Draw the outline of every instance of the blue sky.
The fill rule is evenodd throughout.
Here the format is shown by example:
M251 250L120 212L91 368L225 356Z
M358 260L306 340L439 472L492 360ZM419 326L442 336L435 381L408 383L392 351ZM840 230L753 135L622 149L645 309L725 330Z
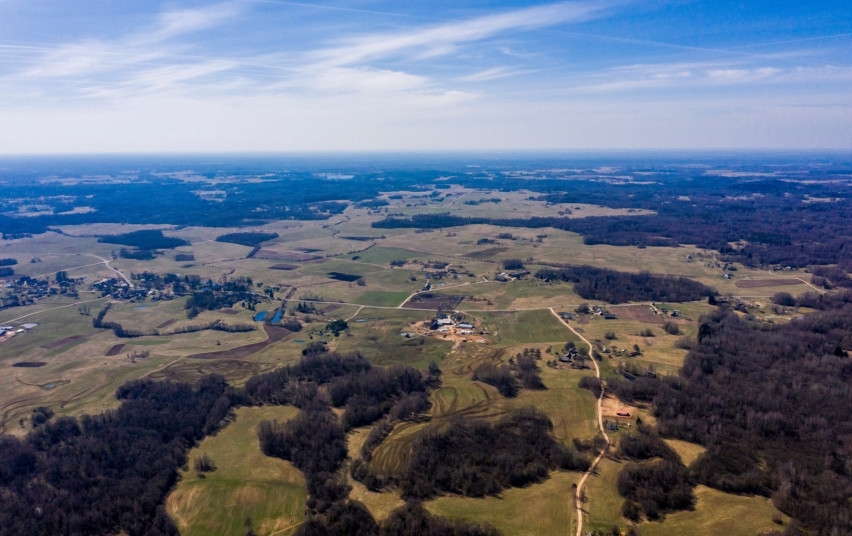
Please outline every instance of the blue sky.
M558 2L340 0L336 1L234 0L225 2L80 0L0 0L0 154L260 151L397 151L539 149L692 149L741 148L852 149L852 6L848 0L835 2L638 0Z

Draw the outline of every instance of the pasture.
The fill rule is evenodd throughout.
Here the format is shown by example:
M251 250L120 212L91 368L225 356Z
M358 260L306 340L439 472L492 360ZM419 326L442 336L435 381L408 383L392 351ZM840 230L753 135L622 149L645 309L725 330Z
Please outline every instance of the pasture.
M189 452L189 467L180 472L179 482L166 501L166 510L178 526L182 536L225 535L241 534L246 531L245 520L251 517L253 530L258 536L285 535L292 534L304 518L306 495L304 477L290 462L266 456L260 451L256 428L262 420L275 419L285 421L295 417L299 410L290 406L272 407L245 407L236 409L234 420L216 435L205 439ZM194 460L206 453L212 459L217 469L201 477L192 469Z

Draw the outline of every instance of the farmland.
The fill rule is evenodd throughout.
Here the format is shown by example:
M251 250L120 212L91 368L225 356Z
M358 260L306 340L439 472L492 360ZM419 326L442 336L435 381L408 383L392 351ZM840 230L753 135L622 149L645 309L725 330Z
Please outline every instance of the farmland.
M428 391L429 408L421 418L397 422L374 450L368 466L384 475L401 476L420 437L448 429L459 419L475 417L493 423L517 409L534 406L552 421L551 436L564 445L587 444L588 455L597 454L599 432L596 394L579 385L599 373L605 384L637 378L676 379L700 333L700 318L718 309L707 299L678 303L629 298L615 304L581 297L580 284L535 276L539 271L584 265L637 275L647 272L688 278L713 289L713 295L751 321L778 326L815 309L804 305L777 306L772 295L783 290L799 300L808 291L819 297L832 285L816 286L807 266L750 265L742 243L726 252L689 243L673 247L587 243L582 234L556 226L509 225L497 222L441 227L374 227L391 215L399 219L420 215L472 218L565 218L574 223L597 218L652 218L659 213L649 208L558 202L527 191L504 191L479 184L438 188L401 184L370 193L384 203L329 199L347 206L332 210L307 200L301 219L270 219L236 223L212 221L62 223L53 230L4 240L2 257L16 258L15 276L46 282L44 293L36 283L0 287L0 299L18 299L22 305L0 308L0 324L13 326L0 345L0 432L23 438L36 427L34 409L47 406L59 417L100 413L117 407L116 388L140 378L193 383L208 374L220 375L237 390L253 377L299 361L313 342L332 352L358 352L376 367L409 366L425 373L433 362L441 370L440 383ZM203 477L184 467L165 505L181 534L234 534L250 516L256 534L292 534L304 519L307 499L304 476L289 463L261 454L255 429L263 419L289 420L299 412L292 406L237 406L225 427L189 450L190 461L207 452L218 468ZM578 526L573 497L583 472L554 469L540 482L481 498L447 494L425 501L425 510L445 518L490 523L505 534L554 534ZM702 484L696 487L694 509L666 513L659 521L641 517L636 525L642 534L755 534L791 522L765 495L726 493ZM612 454L622 437L634 433L638 418L651 427L659 421L650 400L620 400L610 391L601 404L602 417L619 422L609 452L584 485L582 506L587 530L634 526L623 514L616 480L627 461ZM521 388L517 397L506 397L494 386L472 378L482 365L515 370L517 355L533 355L544 389ZM404 503L398 486L372 491L348 475L352 493L379 522ZM122 244L98 240L105 236L155 239L150 260L121 255ZM664 438L687 468L700 461L707 449L694 441ZM357 457L370 428L348 430L350 462ZM520 261L525 270L508 275L503 261ZM450 324L442 330L432 320L446 316ZM575 346L586 359L567 359ZM620 419L617 413L626 407L632 415Z

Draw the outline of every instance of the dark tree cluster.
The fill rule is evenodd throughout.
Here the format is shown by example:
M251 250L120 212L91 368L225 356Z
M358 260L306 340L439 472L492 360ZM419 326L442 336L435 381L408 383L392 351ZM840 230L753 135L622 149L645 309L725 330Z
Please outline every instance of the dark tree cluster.
M420 413L429 406L426 394L426 385L419 371L408 366L395 366L388 368L372 368L357 375L353 374L342 377L329 384L328 391L332 404L336 407L345 407L342 420L346 429L372 424L394 409L400 417L408 417L411 412Z
M186 451L195 442L216 430L229 413L232 403L228 388L223 378L211 375L204 378L195 387L185 384L138 380L119 387L116 397L123 402L119 408L99 415L86 415L77 420L67 417L56 418L36 428L23 440L0 435L0 535L57 535L126 533L130 535L177 535L177 530L162 507L165 496L176 480L178 468L186 463Z
M506 259L502 261L502 265L504 270L519 270L524 269L524 262L520 259L515 258L513 259Z
M262 243L279 237L278 233L248 232L239 232L235 233L231 233L219 236L215 239L217 242L230 243L252 247L258 246Z
M509 360L509 364L482 364L473 371L472 380L481 381L497 388L502 395L508 398L516 397L521 387L533 390L544 390L546 387L540 377L540 369L537 363L541 358L541 351L537 349L527 348Z
M633 273L616 271L609 269L582 265L580 266L566 266L555 269L550 268L539 270L536 274L537 278L550 281L562 281L574 283L574 292L586 299L598 300L613 304L634 301L651 301L684 302L700 300L715 293L713 289L693 280L683 277L653 274L646 272Z
M336 474L347 457L346 434L336 415L318 400L307 407L295 418L283 423L276 421L262 421L257 429L261 449L264 454L291 461L305 476L309 496L308 507L311 511L321 514L327 510L332 504L345 499L350 491L344 480Z
M461 521L450 521L430 514L418 503L409 502L404 506L392 512L389 517L382 525L379 532L380 536L499 536L500 532L492 526L487 524L483 525Z
M619 493L626 499L621 512L629 519L637 521L642 512L650 519L656 519L663 513L693 508L695 501L690 474L675 451L652 429L639 423L635 433L625 435L620 438L617 456L638 461L657 459L662 461L628 464L620 471L617 484Z
M446 429L424 433L415 440L409 460L399 482L404 497L423 499L447 493L476 497L497 494L508 487L519 487L544 480L551 469L586 470L591 462L586 456L557 442L551 435L553 425L546 415L533 408L527 408L510 413L492 425L482 420L466 417L453 420Z
M690 468L696 481L728 492L770 494L776 506L818 534L844 534L852 531L852 513L848 499L852 494L852 417L849 412L849 386L852 381L852 362L845 351L852 346L852 306L835 297L822 303L827 308L782 325L761 323L741 317L724 307L701 320L697 344L688 355L679 378L656 381L657 392L654 401L661 434L703 444L708 449Z
M166 237L161 230L141 230L121 234L102 236L97 242L130 246L142 250L171 249L176 247L190 245L189 241L174 237Z
M155 251L146 249L135 249L121 248L119 252L119 257L126 259L138 260L142 261L151 260L156 258Z
M650 520L658 519L663 513L693 508L695 502L688 471L680 462L663 459L659 461L647 463L629 463L620 471L617 482L617 488L620 495L627 498L621 511L629 520L638 521L640 512L644 512L645 516Z
M250 400L257 404L268 404L281 405L290 404L297 405L295 396L298 392L297 388L303 384L326 384L339 377L365 372L371 369L370 363L358 353L346 354L325 351L325 345L319 345L304 356L297 364L280 368L273 371L252 377L246 382L245 391Z
M502 364L482 364L475 369L472 376L473 381L480 381L496 387L499 392L504 396L508 398L512 398L516 397L520 389L518 379L516 378L511 366Z

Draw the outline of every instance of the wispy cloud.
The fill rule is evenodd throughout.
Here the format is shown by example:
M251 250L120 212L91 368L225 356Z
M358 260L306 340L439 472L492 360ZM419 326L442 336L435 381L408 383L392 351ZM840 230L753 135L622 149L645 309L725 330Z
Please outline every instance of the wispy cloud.
M486 39L503 32L535 29L588 18L613 6L613 2L561 2L475 18L464 21L440 24L409 32L387 33L343 39L336 45L318 51L313 54L318 63L331 66L354 64L387 57L411 51L420 56L431 51L436 55L443 55L451 52L462 44Z
M840 82L852 79L852 67L825 66L796 67L761 65L743 65L742 62L716 60L704 62L682 62L655 64L642 64L623 66L592 74L572 88L576 91L589 94L623 92L638 90L691 88L777 84L819 83Z
M185 36L222 26L258 1L222 3L203 8L168 11L160 14L154 24L122 39L109 41L92 39L61 45L49 50L29 50L29 65L6 80L57 81L56 85L47 87L46 91L66 91L89 97L176 90L186 87L208 84L207 90L215 90L215 86L230 87L227 77L241 77L245 90L254 84L256 91L285 90L317 90L329 92L432 92L436 95L469 95L452 87L452 79L440 81L420 65L435 58L457 54L463 47L509 33L527 31L590 18L617 4L612 0L560 2L448 22L419 21L405 30L375 32L329 40L301 51L283 50L262 55L235 57L222 53L206 56ZM522 68L495 67L455 79L459 82L484 82L530 72ZM405 69L390 69L382 65L386 60L406 65ZM272 3L317 7L309 4L285 1Z
M503 66L488 69L460 77L458 80L462 82L485 82L510 77L533 73L536 71L529 69L520 69Z

